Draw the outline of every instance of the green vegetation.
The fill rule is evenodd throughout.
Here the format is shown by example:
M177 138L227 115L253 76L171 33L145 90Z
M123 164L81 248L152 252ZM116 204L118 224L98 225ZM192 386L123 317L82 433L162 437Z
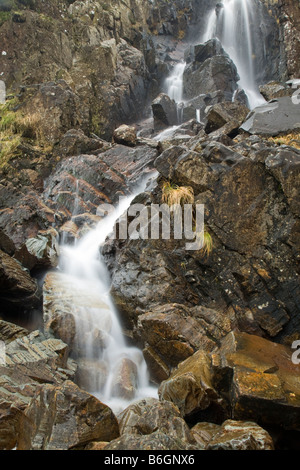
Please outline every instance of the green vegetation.
M11 15L11 12L9 11L1 11L0 9L0 26L2 26L6 21L10 19Z
M16 99L11 99L5 104L0 106L0 167L3 167L11 158L20 154L18 148L22 142L22 139L27 139L36 146L43 146L44 142L40 124L40 116L37 114L32 114L24 115L16 106Z

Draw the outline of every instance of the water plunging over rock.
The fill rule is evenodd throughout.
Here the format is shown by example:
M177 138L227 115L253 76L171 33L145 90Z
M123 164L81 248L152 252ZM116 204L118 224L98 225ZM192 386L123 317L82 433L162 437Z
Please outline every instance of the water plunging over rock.
M183 75L186 64L185 62L181 62L175 65L173 70L169 77L166 80L166 91L169 97L172 99L178 104L182 101L182 97Z
M115 222L127 208L134 197L134 194L123 198L117 209L102 219L97 226L73 246L65 245L61 247L60 272L50 272L46 277L44 285L44 317L46 330L53 332L70 346L73 355L78 361L78 371L77 376L79 384L110 406L117 412L126 407L133 399L143 396L156 396L156 389L149 386L147 368L141 351L137 348L128 346L124 338L117 314L109 294L109 279L105 265L101 260L99 249L104 242L107 236L113 232Z
M218 3L216 7L211 13L208 19L207 28L202 40L205 42L215 37L219 38L224 49L236 65L240 77L239 86L246 91L251 109L263 103L264 99L260 94L256 82L256 73L254 67L254 56L255 52L252 35L252 23L257 20L258 9L255 7L255 3L250 0L224 0L224 3ZM262 49L265 46L261 44Z

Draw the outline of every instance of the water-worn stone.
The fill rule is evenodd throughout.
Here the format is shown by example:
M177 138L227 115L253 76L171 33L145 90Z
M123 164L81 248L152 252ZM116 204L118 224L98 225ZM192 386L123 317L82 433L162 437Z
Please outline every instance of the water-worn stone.
M300 366L292 363L292 350L286 346L271 342L263 338L245 333L232 332L222 340L222 344L218 352L212 355L213 367L213 377L212 382L221 395L229 397L233 419L241 419L252 420L263 426L275 424L286 429L298 429L300 416L300 389L299 380Z
M187 444L195 444L194 439L186 423L182 418L179 410L174 404L169 401L161 401L155 398L146 398L135 402L125 409L119 416L119 424L121 436L126 435L134 435L138 436L143 435L149 435L158 430L163 433L175 439L178 439Z
M155 131L159 131L167 128L177 124L178 123L177 108L175 101L171 99L167 94L161 93L152 103L152 109L154 120L154 127Z
M133 399L135 395L137 388L137 367L135 363L131 360L127 358L122 358L119 363L117 363L113 374L112 383L112 395L123 398L127 400Z
M62 385L56 386L48 384L41 387L37 391L30 404L25 411L26 421L18 448L21 450L68 450L74 448L80 448L95 440L104 441L109 441L116 438L119 434L118 422L110 408L91 395L78 388L72 381L65 381Z
M208 443L205 450L274 450L274 444L272 439L268 432L253 422L228 420L222 424L219 430Z

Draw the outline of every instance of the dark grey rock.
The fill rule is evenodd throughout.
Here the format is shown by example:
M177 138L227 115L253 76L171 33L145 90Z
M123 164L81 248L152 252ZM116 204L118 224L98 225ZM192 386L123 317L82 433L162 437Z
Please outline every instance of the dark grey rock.
M253 110L246 121L241 125L240 129L250 134L254 134L268 136L274 136L299 130L300 128L300 104L298 99L298 101L292 97L284 96L273 100L266 104L258 107Z

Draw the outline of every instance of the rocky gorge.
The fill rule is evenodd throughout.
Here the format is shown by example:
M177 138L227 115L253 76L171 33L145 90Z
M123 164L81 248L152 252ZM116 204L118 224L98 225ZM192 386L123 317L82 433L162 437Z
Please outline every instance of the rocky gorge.
M300 450L300 323L299 244L300 134L299 5L289 0L223 0L130 1L4 0L0 2L0 444L0 450L187 450ZM185 238L150 238L152 218L141 219L137 237L109 237L105 230L105 211L118 205L120 198L148 211L164 201L166 183L172 191L188 187L192 206L203 205L207 245L197 250L187 250ZM226 14L234 4L242 19L247 9L251 64L256 103L252 106L252 88L243 87L243 68L226 43ZM114 310L130 352L113 364L112 375L105 359L114 326ZM95 270L93 280L80 272L76 285L70 280L75 268L73 263L66 272L64 252L75 258L75 247L84 247L79 263ZM99 393L110 381L110 394L121 398L121 410ZM105 239L96 247L97 262L88 255L93 233ZM140 365L147 368L148 387L140 394ZM117 218L111 228L122 231L122 218ZM96 276L105 284L89 286ZM179 96L169 85L181 86ZM179 63L181 72L173 75Z

